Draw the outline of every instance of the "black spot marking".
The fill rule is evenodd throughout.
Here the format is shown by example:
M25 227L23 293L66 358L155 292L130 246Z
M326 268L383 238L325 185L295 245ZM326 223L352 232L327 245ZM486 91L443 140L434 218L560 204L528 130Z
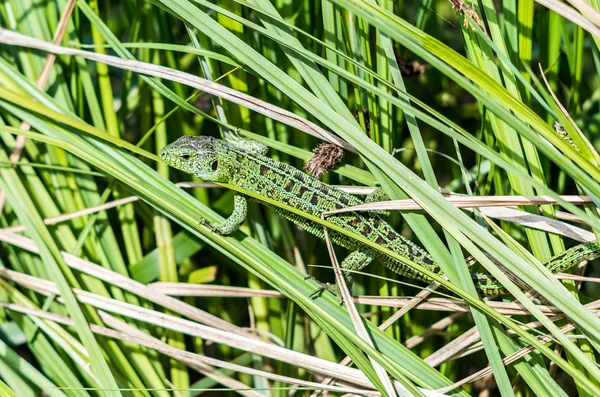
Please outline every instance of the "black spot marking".
M298 196L301 197L309 190L306 186L302 185L301 185L298 191Z
M328 186L322 183L319 183L319 190L323 193L327 195L331 195L333 193L331 188Z
M339 196L339 201L346 206L350 205L349 204L349 198L345 196L341 196L340 198Z
M286 192L291 192L293 187L295 186L295 184L293 180L289 180L285 186L284 189Z
M273 168L267 166L269 171L273 176L285 179L287 179L287 178L286 174L274 168Z
M260 167L259 173L264 176L264 175L268 174L270 168L265 165L261 164Z
M429 265L434 264L434 261L430 258L428 256L424 256L422 259L423 262Z
M348 221L349 225L353 227L356 227L360 222L360 221L358 217L354 217Z
M394 233L396 232L390 230L387 235L387 237L388 239L393 241L394 240L397 238L397 233Z
M363 227L363 234L366 236L370 235L373 230L368 224L365 224Z
M305 174L299 171L294 170L292 174L294 178L301 182L305 183L308 182Z
M382 236L378 236L375 241L376 243L380 245L384 245L385 243L385 241L383 237Z
M315 194L314 193L310 199L310 203L315 206L318 204L319 200L318 201L318 196Z

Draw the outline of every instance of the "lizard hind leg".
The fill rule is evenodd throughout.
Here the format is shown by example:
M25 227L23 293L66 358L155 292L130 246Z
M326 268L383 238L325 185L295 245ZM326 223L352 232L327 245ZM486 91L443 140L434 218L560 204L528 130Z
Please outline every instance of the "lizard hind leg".
M372 192L368 194L365 198L364 202L369 203L385 201L389 201L390 199L388 195L383 188L379 187ZM379 210L374 211L387 221L389 220L389 215L390 215L389 211Z
M342 274L350 292L352 287L353 280L352 279L352 272L359 271L368 265L373 259L372 254L367 250L357 250L352 252L342 261L341 266ZM341 293L339 285L332 283L325 283L315 280L321 287L311 294L312 297L326 290L330 292L341 299ZM343 304L343 301L339 302ZM313 279L312 277L307 277Z
M389 201L390 199L388 195L383 188L379 187L377 187L374 191L368 194L365 199L365 203L377 202L382 201Z

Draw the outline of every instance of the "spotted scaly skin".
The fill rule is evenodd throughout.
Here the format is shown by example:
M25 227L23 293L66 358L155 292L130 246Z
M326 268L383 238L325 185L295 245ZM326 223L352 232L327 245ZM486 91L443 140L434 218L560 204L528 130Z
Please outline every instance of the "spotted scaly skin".
M284 163L279 162L265 156L267 147L257 142L241 139L234 142L228 142L207 136L185 136L161 149L160 158L169 165L207 181L227 183L316 216L331 210L362 204L361 200L341 190L326 184ZM356 212L329 216L329 221L397 253L440 275L441 270L428 253L398 233L376 212ZM428 276L404 264L345 235L332 231L329 236L335 244L353 251L342 263L345 278L350 284L352 271L358 271L370 263L373 259L377 259L393 272L419 281L432 282ZM600 247L594 243L586 243L575 247L549 260L546 264L554 273L565 270L583 261L600 255ZM237 230L246 218L246 197L236 192L234 213L223 223L216 225L203 219L202 223L218 234L227 235ZM507 293L504 287L491 275L480 273L471 273L475 286L483 295L495 295ZM319 237L324 237L323 227L317 223L276 206L266 205L305 230ZM376 192L365 201L374 201L381 198L381 192ZM337 286L329 284L321 284L328 290L338 293Z

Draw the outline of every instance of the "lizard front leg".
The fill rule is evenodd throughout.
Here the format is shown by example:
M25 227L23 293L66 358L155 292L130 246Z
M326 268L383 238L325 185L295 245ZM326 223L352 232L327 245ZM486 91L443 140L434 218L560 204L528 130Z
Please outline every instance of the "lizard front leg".
M361 270L369 264L373 259L372 254L367 250L357 250L350 253L341 263L341 270L345 281L350 291L351 291L353 281L352 278L352 272ZM341 299L341 294L339 285L330 283L323 283L310 276L306 278L311 278L319 284L320 288L311 295L312 296L325 290L327 290Z
M241 225L245 220L247 216L247 199L240 194L234 193L234 209L232 213L223 223L219 224L211 222L205 219L200 219L200 224L208 227L211 231L220 235L228 235L238 230Z

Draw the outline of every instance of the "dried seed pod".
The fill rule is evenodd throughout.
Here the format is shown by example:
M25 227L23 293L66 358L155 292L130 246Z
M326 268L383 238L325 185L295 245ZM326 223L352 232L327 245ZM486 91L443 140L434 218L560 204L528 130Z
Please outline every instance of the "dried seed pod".
M344 153L342 148L334 144L325 142L319 145L313 150L314 155L308 161L304 169L316 178L320 178L325 173L335 168L342 158Z

